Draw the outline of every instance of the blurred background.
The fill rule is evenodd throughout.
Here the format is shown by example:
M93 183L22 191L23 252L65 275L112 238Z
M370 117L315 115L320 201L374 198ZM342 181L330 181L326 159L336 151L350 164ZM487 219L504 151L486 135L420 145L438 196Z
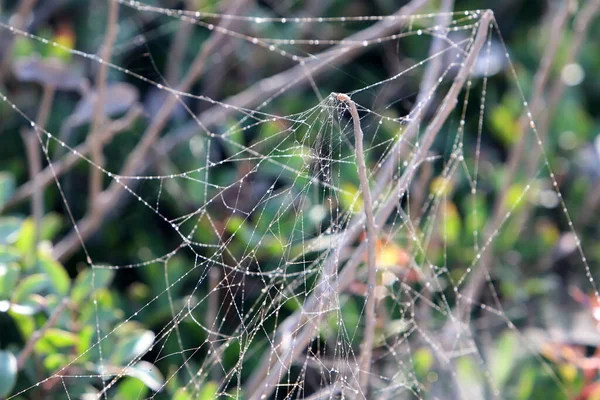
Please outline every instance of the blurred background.
M458 70L451 65L474 36L473 23L482 15L462 12L492 8L496 21L471 71L468 99L462 91L456 108L437 136L399 205L409 215L386 218L378 247L380 294L370 398L600 399L600 304L593 281L600 276L600 78L600 0L458 0L454 1L350 0L151 0L129 4L100 0L0 0L0 327L0 398L41 399L90 398L144 398L171 399L252 398L263 354L270 354L286 318L302 308L322 270L320 259L335 249L335 242L317 243L320 236L343 231L363 207L355 163L349 114L327 97L331 92L351 93L361 112L369 171L380 171L390 145L409 124L404 118L419 102L431 54L443 79L422 111L423 122L405 150L409 161L425 129L441 108ZM326 320L298 362L285 365L281 388L264 393L267 398L340 398L343 369L355 365L363 335L366 274L362 266L335 298L341 310ZM407 36L368 45L328 60L327 48L339 55L340 40L386 23L378 20L320 21L312 17L390 16L406 5L413 13L433 15L411 19L388 31L382 29L372 39L403 33ZM457 49L431 52L438 24L461 28L447 35ZM307 80L294 56L324 62ZM339 190L329 191L311 184L311 175ZM295 40L300 44L267 41L257 47L252 38ZM305 24L268 19L311 17ZM461 323L448 329L449 315L456 312ZM257 154L280 160L280 164L258 162ZM445 20L437 14L444 10L461 11ZM222 13L266 20L222 18ZM279 297L286 286L296 300ZM348 247L357 248L365 239L357 236ZM219 35L215 26L240 35ZM190 21L196 11L213 14ZM166 86L188 94L177 98ZM187 12L151 10L143 5ZM273 42L286 56L268 48ZM468 301L457 298L456 286ZM342 321L351 331L341 334Z

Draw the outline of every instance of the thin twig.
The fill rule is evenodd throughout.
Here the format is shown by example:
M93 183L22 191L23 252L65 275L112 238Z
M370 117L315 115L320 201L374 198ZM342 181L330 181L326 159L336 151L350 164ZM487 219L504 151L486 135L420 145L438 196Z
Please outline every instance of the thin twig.
M53 255L56 259L63 260L69 257L82 245L82 241L92 235L101 225L108 211L114 209L125 191L119 183L113 182L105 191L100 194L102 205L92 213L88 213L83 219L77 222L77 230L74 229L54 247ZM131 176L136 174L146 161L148 152L155 145L161 131L166 124L171 113L180 100L179 96L173 94L165 102L144 133L141 139L128 157L120 173L123 176ZM176 90L183 92L188 91L204 71L208 58L216 48L222 45L227 36L223 35L219 30L215 30L212 35L205 43L201 51L194 60L188 72ZM250 0L231 1L225 13L230 14L237 14ZM220 26L226 28L235 21L223 19Z
M368 270L367 289L365 311L365 328L361 345L359 364L359 385L365 397L368 395L368 386L376 320L375 306L376 302L375 296L376 276L377 271L376 264L376 228L374 220L373 205L369 184L366 164L364 155L363 140L363 133L360 124L360 118L355 103L346 94L337 94L337 100L348 104L351 116L352 115L355 140L355 149L358 172L363 199L367 231L367 266Z
M104 115L106 89L108 69L108 63L110 60L113 46L117 36L119 4L116 0L108 0L109 6L107 28L103 44L100 53L100 57L107 62L100 63L96 81L96 95L93 112L93 118L90 136L91 152L92 161L98 166L103 167L105 163L102 148L103 142L100 137L102 127L105 123L105 113ZM103 173L98 167L90 166L89 196L88 202L90 212L95 212L98 208L99 194L101 193L103 185Z
M17 358L17 369L21 370L25 364L27 360L33 351L36 344L44 335L45 333L57 323L60 316L65 309L69 303L69 299L66 296L56 307L42 328L34 332L29 338L24 347Z
M193 31L194 25L183 19L179 23L179 28L173 38L173 40L169 50L168 61L166 68L166 75L165 73L166 82L170 85L175 85L181 80L181 68L183 64L183 58L185 54L186 47L189 41L190 36ZM186 10L193 10L194 8L193 0L185 0L184 5Z
M0 207L0 214L16 206L35 194L37 190L43 190L55 181L55 179L66 173L75 165L80 162L82 156L87 156L90 152L90 137L86 141L74 149L76 153L70 151L61 159L52 163L52 169L48 166L36 176L37 182L30 180L18 188L8 202ZM113 121L103 129L103 134L101 135L102 145L112 139L114 135L129 128L142 113L142 108L138 105L134 105L121 119Z
M19 4L17 11L11 21L12 26L16 29L21 30L27 26L27 21L32 10L37 2L37 0L22 0ZM0 86L1 86L7 73L10 69L10 64L13 59L12 54L14 43L14 35L6 36L7 43L1 43L4 48L2 60L0 62Z
M212 326L217 321L219 309L221 305L220 300L220 293L217 289L221 279L221 267L217 265L212 265L208 274L208 285L209 283L208 291L209 295L208 302L208 307L206 315L205 323L207 327L211 327L207 338L212 348L216 347L214 344L218 337L214 334ZM211 369L211 379L218 381L221 375L221 371L218 369Z
M32 246L31 253L35 260L37 256L37 249L40 239L41 226L44 212L43 195L43 190L39 182L39 175L42 168L42 163L40 151L40 142L36 130L41 129L45 129L54 98L55 90L55 86L46 84L43 88L43 94L41 103L33 130L25 130L21 133L25 144L30 180L32 182L33 192L31 208L31 213L34 219L34 240Z

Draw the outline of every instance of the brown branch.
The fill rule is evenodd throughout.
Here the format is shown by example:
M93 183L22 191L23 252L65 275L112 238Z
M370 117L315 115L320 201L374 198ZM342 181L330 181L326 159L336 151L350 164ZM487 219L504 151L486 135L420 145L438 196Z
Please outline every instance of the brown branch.
M297 358L313 338L321 319L320 311L326 310L334 289L338 294L349 285L353 278L356 267L361 263L367 246L363 241L356 249L337 277L335 255L331 253L324 262L324 268L314 293L308 297L302 310L290 315L280 326L279 337L299 331L293 342L293 348L281 349L281 342L274 344L276 364L271 364L272 355L266 354L247 386L247 393L253 393L251 400L257 400L272 393L280 378L281 371L288 368L293 359ZM398 199L404 195L417 167L422 163L437 134L458 102L458 97L470 73L472 67L486 39L493 16L492 11L484 11L481 17L474 41L451 87L446 94L441 108L429 125L423 137L423 143L409 164L385 202L378 210L375 221L376 226L383 226L388 217L398 205ZM356 239L365 221L361 218L349 227L335 252L348 246ZM307 316L316 313L320 316L309 320Z
M375 307L376 303L375 292L377 268L376 263L376 239L377 235L373 211L373 203L369 186L368 176L364 153L363 142L363 133L360 124L360 118L355 103L346 94L337 94L337 100L348 104L353 123L355 142L355 150L357 163L357 167L363 199L367 233L367 266L368 270L367 289L365 311L365 329L363 339L361 345L359 365L359 385L365 398L368 394L368 388L376 319Z
M11 18L11 24L15 29L20 30L26 27L26 23L32 10L37 2L37 0L21 0L18 7L17 11L14 16L14 20ZM0 85L2 85L6 75L10 69L10 64L13 59L12 54L14 43L14 39L12 35L8 37L8 43L4 44L4 52L2 61L0 61Z
M175 85L181 80L181 68L183 64L183 58L185 54L186 46L193 31L194 25L188 21L183 19L179 21L179 27L173 39L169 52L165 75L166 81L169 85ZM184 5L186 10L194 10L194 2L191 0L185 0Z
M31 214L34 219L34 238L31 253L35 260L37 257L37 249L40 239L42 221L44 212L43 195L43 190L40 186L38 177L42 168L42 161L39 147L41 142L38 136L39 129L43 130L46 126L49 114L52 107L55 91L55 87L51 85L47 84L43 86L43 94L35 125L32 130L26 130L22 131L22 137L25 144L30 181L32 182L33 190L31 209Z
M442 51L444 42L439 36L435 36L432 41L429 51L429 57L431 60L428 64L421 82L415 105L413 109L410 113L411 117L402 135L402 139L396 142L390 152L391 156L386 161L380 170L377 177L374 192L376 197L387 187L398 164L398 160L406 155L406 147L402 148L402 144L408 143L417 135L421 121L426 111L430 105L433 95L432 91L442 72L443 57L434 56ZM447 27L451 20L451 14L449 14L453 9L454 0L444 0L440 9L440 14L436 19L436 25L443 27Z
M108 211L112 210L117 204L124 191L120 183L114 182L106 190L99 195L102 203L95 212L89 213L77 223L79 232L73 230L54 247L53 255L56 259L63 260L69 257L81 246L82 242L91 236L101 225ZM144 133L141 139L127 159L120 173L123 177L135 175L146 162L148 153L155 144L171 113L180 100L179 95L172 95L165 102ZM222 45L227 36L216 30L211 37L207 40L201 51L195 59L181 84L177 88L178 92L187 92L204 71L208 58L216 48ZM246 6L249 0L231 1L225 13L230 14L238 14L242 8ZM224 19L219 26L226 28L235 21Z
M105 163L102 149L101 130L105 122L105 116L104 112L108 67L110 60L113 46L117 36L119 4L116 0L108 0L109 5L107 27L103 45L100 52L100 56L104 62L100 63L96 81L96 94L95 102L93 106L93 117L90 135L91 155L92 162L100 167L104 167ZM90 169L89 195L88 203L89 212L95 212L98 208L98 195L102 192L104 174L100 168L92 165Z
M43 190L55 181L55 173L57 178L68 172L73 166L80 162L82 156L87 156L90 152L90 137L84 143L74 148L75 152L69 152L60 160L52 163L52 168L48 166L36 176L37 182L33 180L28 181L17 189L11 199L0 208L0 214L16 206L35 194L37 190ZM142 111L140 107L136 105L130 109L126 115L120 119L111 122L104 130L101 136L102 144L103 145L112 139L114 135L127 129L131 126L136 119L141 115Z

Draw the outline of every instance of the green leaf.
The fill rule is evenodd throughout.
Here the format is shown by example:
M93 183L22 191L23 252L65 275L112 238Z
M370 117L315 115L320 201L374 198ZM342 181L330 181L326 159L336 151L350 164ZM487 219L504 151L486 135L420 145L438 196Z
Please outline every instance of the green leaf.
M0 262L5 263L16 262L20 260L21 258L19 254L16 250L11 247L3 246L0 243Z
M43 353L51 353L56 351L56 349L71 347L76 346L78 342L79 338L76 334L59 329L55 328L49 328L45 333L36 345L36 351Z
M486 207L487 203L483 195L479 194L474 197L472 196L465 198L462 204L464 209L469 210L465 216L465 228L468 232L481 231L484 227L488 219L488 212Z
M536 371L533 367L529 367L520 373L520 378L517 389L517 394L516 399L523 400L530 399L535 385Z
M425 348L420 348L415 351L413 356L414 370L419 377L423 377L430 371L434 364L435 360L433 355L429 349Z
M4 245L12 243L17 239L20 228L23 220L21 218L13 217L0 218L0 245Z
M209 381L204 385L203 386L199 394L198 400L212 400L217 398L218 389L218 385L217 383L213 381Z
M49 282L45 274L33 274L23 279L16 288L13 295L13 302L19 304L25 304L31 294L38 294L49 288Z
M504 105L500 105L494 108L493 108L490 114L492 132L496 138L500 140L504 145L508 146L516 142L520 138L514 133L518 132L518 123L516 119L509 108Z
M42 221L41 227L40 238L44 240L52 240L59 233L61 228L63 224L62 219L57 213L50 213L45 215Z
M525 189L525 185L516 183L509 188L506 197L506 202L505 206L506 206L508 210L518 210L523 205L525 197L524 198Z
M182 387L177 390L173 396L172 400L193 400L193 398L191 394L185 389L187 388Z
M6 351L0 351L0 397L4 397L10 395L16 383L17 377L17 360L15 356L10 352Z
M514 333L508 331L502 335L502 336L497 343L495 350L494 349L493 361L490 366L490 372L492 377L499 387L503 387L506 383L513 369L514 365L518 358L515 352L519 344L518 339Z
M12 174L5 172L0 172L0 208L13 196L15 188L15 180Z
M445 240L448 245L451 245L456 243L460 237L461 232L462 224L461 218L457 208L452 202L447 202L442 213L442 223L440 227L440 236Z
M130 378L125 378L120 381L118 386L117 391L113 399L116 400L142 399L147 397L148 387L144 382L138 379Z
M17 284L19 277L20 273L20 269L18 264L12 263L5 264L0 262L0 299L9 299Z
M15 246L19 251L22 256L28 256L30 264L32 262L31 257L36 249L34 249L35 239L35 224L32 218L27 218L22 224L16 241Z
M70 279L68 274L61 264L53 259L48 255L40 255L38 262L38 265L42 271L46 273L51 282L54 292L61 296L65 296L69 292L70 286Z
M356 213L360 212L363 208L363 201L360 190L358 187L350 183L344 183L341 188L340 195L340 201L344 208L353 212Z
M19 313L15 311L14 305L10 308L9 314L17 326L22 337L29 337L32 335L36 328L35 320L31 315Z
M87 325L80 331L79 336L77 348L77 353L83 355L92 345L93 340L96 333L95 328L91 325ZM88 353L82 357L89 355L89 351Z
M161 374L157 367L150 363L145 361L141 361L130 367L126 369L126 375L136 378L142 381L146 386L155 391L157 391L161 389L164 383L164 379Z
M31 55L35 51L35 47L32 43L31 39L21 36L16 36L14 41L13 50L13 57L18 58L23 58Z
M129 337L120 342L111 359L112 363L119 366L124 365L135 359L137 357L144 355L153 345L155 338L155 334L151 331L136 330Z
M44 359L44 365L46 369L50 371L54 371L59 369L68 363L67 357L63 354L57 353L47 355Z
M96 290L104 288L108 286L114 277L114 270L103 268L93 268L82 271L76 278L72 292L72 301L77 304L83 301L90 296L94 289Z
M456 360L456 372L458 377L460 381L471 382L476 382L480 376L480 372L472 359L468 357L461 357Z

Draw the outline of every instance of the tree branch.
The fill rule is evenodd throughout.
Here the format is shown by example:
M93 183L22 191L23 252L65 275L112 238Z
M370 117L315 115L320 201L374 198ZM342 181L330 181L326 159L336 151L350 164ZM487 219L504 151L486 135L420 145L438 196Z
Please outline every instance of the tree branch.
M113 46L117 36L119 4L116 0L108 0L109 6L107 28L102 48L100 52L100 56L105 62L100 63L96 83L96 95L95 102L93 106L93 114L92 125L90 135L91 157L93 162L100 167L104 167L105 162L102 150L102 146L103 142L100 137L101 133L100 131L105 123L105 116L104 112L108 67L110 60ZM104 174L101 169L94 166L90 166L89 198L88 201L90 213L98 209L98 195L102 192Z
M368 274L365 313L365 327L359 362L359 386L366 397L368 393L368 386L376 320L375 309L376 300L375 297L376 275L377 271L376 260L376 239L377 235L373 212L373 203L370 191L366 164L364 155L363 142L363 133L360 124L360 118L355 103L346 94L337 94L338 101L347 103L352 117L354 130L357 167L361 189L363 195L364 211L367 229L367 254L368 260L367 262Z
M27 20L32 10L36 4L38 0L21 0L18 7L14 20L11 19L13 28L20 30L23 29L27 26ZM0 62L0 86L2 85L6 75L10 68L10 64L13 59L12 54L14 42L14 37L10 34L7 38L8 43L4 44L0 42L4 48L4 53L1 61Z
M79 233L74 229L54 247L53 255L56 259L63 260L72 255L82 244L89 237L100 227L107 213L114 208L125 191L120 183L113 182L106 190L99 195L102 203L93 213L88 213L82 220L77 223ZM155 144L171 113L180 100L179 95L173 95L168 98L154 118L138 143L127 159L119 175L128 176L135 175L146 162L148 152ZM190 69L176 91L183 92L188 91L203 72L208 58L217 47L221 46L226 36L216 30L207 41L198 55L193 62ZM237 14L247 4L249 0L232 1L225 14ZM221 21L221 27L226 28L234 21L225 19Z
M39 175L42 168L42 162L39 145L42 143L38 136L38 129L44 129L46 125L53 101L55 92L55 86L46 83L43 87L43 94L35 125L31 130L26 130L22 131L22 137L25 144L30 180L32 182L33 192L31 208L31 213L34 219L34 240L32 246L31 253L36 260L37 256L37 249L40 239L41 225L44 212L43 193L44 193L39 181Z
M37 190L43 190L55 181L55 179L66 173L75 165L80 162L82 156L87 156L90 152L90 138L88 137L86 141L73 150L77 153L71 152L66 153L64 157L58 161L52 163L52 168L48 166L36 176L37 182L31 180L20 186L16 191L9 201L0 207L0 214L16 206L35 194ZM112 121L105 129L101 136L102 146L113 138L116 134L129 128L133 123L142 113L140 106L135 104L122 119Z

